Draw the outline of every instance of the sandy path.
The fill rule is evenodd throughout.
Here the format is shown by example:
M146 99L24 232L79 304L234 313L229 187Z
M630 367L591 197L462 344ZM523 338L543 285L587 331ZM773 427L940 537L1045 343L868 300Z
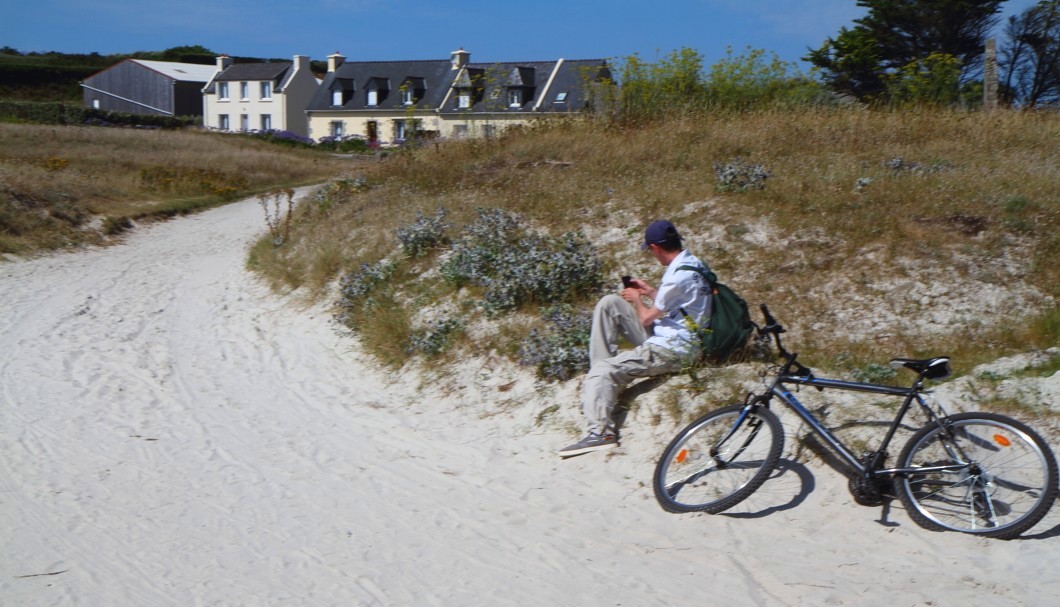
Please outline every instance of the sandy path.
M882 525L879 510L853 506L841 477L825 467L796 465L769 483L733 516L675 516L662 513L650 495L653 446L632 426L617 457L595 454L562 463L551 454L569 436L531 428L532 406L506 412L492 403L488 368L434 383L419 376L385 375L362 362L355 342L334 332L323 311L297 309L270 295L243 268L247 243L264 226L258 204L248 201L140 230L122 246L0 265L0 605L924 605L1054 605L1060 586L1052 564L1060 555L1060 512L1055 511L1025 540L1001 542L920 530L896 507ZM524 403L546 399L525 382L515 390Z

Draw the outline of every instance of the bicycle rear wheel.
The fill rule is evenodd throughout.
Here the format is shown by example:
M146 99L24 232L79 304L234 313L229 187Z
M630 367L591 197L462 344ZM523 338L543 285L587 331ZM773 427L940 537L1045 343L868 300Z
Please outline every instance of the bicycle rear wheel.
M901 468L924 468L925 472L909 473L895 477L895 490L912 519L926 529L939 531L950 530L1003 539L1012 538L1029 529L1044 517L1057 497L1058 477L1056 460L1046 442L1025 424L1002 415L987 413L962 413L944 420L944 429L934 425L923 428L911 437L899 456L898 463Z
M666 448L654 471L653 486L656 499L664 510L675 513L692 512L719 513L744 500L763 484L780 459L783 441L782 427L776 415L764 406L744 413L745 405L737 404L718 409L694 421L679 433Z

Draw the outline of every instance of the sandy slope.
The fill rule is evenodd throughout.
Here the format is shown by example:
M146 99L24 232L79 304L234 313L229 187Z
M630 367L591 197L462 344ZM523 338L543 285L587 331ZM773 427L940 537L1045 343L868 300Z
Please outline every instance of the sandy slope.
M506 366L475 362L455 376L439 379L420 374L388 375L363 362L355 342L334 332L325 312L297 308L273 297L243 269L246 245L264 223L254 200L139 230L122 246L0 265L0 604L7 605L979 605L1054 605L1060 590L1054 564L1060 555L1060 507L1025 539L1003 542L920 530L896 507L881 519L881 510L854 506L839 475L820 464L793 464L731 516L673 516L657 508L648 486L659 439L633 419L618 452L559 461L552 452L572 437L533 426L533 414L558 398L573 420L575 383L545 392Z

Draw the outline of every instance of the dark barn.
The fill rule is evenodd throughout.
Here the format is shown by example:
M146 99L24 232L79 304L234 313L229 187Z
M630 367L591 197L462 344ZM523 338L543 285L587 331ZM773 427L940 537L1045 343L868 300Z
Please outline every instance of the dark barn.
M85 79L81 84L84 95L84 104L88 107L111 111L139 114L174 116L201 116L203 111L202 89L218 69L213 64L205 65L133 59L127 59Z

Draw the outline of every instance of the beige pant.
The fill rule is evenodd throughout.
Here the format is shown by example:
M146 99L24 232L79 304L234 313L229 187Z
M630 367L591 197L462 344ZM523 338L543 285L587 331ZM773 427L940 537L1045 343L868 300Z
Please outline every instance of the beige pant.
M679 355L662 347L643 343L650 335L640 323L634 308L619 296L612 294L602 298L595 306L590 341L590 369L583 384L582 404L589 432L600 434L616 432L611 415L621 389L637 378L647 377L679 371L682 366ZM622 337L634 345L634 349L619 353L617 345Z

